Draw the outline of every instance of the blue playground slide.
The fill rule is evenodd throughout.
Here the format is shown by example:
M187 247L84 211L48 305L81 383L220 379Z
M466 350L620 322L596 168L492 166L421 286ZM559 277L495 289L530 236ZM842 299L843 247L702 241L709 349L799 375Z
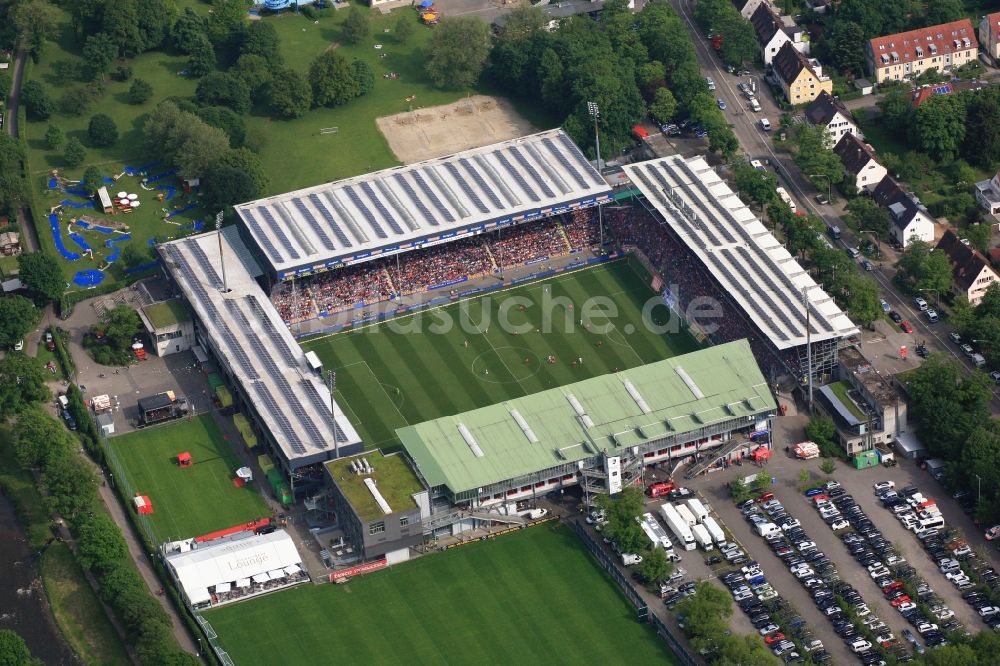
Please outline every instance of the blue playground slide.
M81 258L81 254L69 250L65 247L61 233L59 217L54 213L50 213L49 218L50 224L54 239L55 244L62 257L69 261L75 261Z

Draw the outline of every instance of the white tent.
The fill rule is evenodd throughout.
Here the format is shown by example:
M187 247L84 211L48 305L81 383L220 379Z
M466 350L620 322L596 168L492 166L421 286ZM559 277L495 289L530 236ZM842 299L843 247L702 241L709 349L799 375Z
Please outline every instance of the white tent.
M210 602L209 587L222 585L248 578L252 578L256 582L269 580L268 572L301 563L302 559L289 535L284 530L277 530L268 534L257 535L236 539L225 539L204 543L189 551L168 556L166 562L191 606Z

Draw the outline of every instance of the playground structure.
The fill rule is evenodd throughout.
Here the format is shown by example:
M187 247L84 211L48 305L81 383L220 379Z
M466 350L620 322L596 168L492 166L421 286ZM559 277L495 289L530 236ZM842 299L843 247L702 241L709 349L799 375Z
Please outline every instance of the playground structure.
M192 466L192 458L190 452L182 452L177 455L177 463L180 468L186 468Z
M270 11L278 11L298 6L315 4L321 8L326 4L321 0L255 0L254 4L259 7L262 7Z
M441 13L439 9L435 7L432 0L421 0L417 7L421 22L426 25L435 25L439 23L441 18Z

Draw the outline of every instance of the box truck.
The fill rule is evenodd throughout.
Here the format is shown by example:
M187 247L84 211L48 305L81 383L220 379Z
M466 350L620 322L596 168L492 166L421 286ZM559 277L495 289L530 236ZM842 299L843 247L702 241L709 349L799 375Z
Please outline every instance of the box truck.
M708 516L703 520L702 524L710 534L717 545L720 545L726 541L725 536L723 531L714 518Z
M704 525L697 524L691 528L693 535L698 544L703 550L708 551L714 550L713 542L711 537Z
M692 527L698 523L698 521L688 507L681 503L674 505L677 512L684 521L691 527Z
M689 525L679 514L674 506L668 503L661 505L661 512L666 524L678 539L678 546L686 550L693 550L697 547Z
M673 549L673 545L665 530L652 513L645 513L635 518L645 534L652 544L653 548L662 548L670 554Z
M687 506L694 516L698 523L702 523L707 516L708 518L708 512L705 506L696 498L687 499Z

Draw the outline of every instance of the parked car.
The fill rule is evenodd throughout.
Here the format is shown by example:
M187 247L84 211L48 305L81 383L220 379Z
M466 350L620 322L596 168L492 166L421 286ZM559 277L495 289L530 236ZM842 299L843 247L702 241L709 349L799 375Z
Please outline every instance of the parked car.
M912 334L914 330L911 324L906 320L905 320L900 323L900 327L905 333Z

